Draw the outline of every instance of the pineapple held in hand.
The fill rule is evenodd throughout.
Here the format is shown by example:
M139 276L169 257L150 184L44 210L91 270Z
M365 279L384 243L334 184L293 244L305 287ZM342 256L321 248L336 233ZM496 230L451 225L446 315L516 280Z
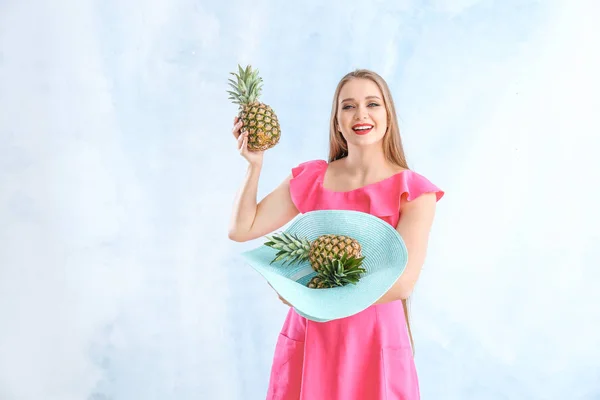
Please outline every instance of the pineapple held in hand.
M233 91L227 91L230 95L229 99L234 103L239 105L239 112L238 116L243 123L242 130L248 130L248 150L253 151L263 151L273 147L279 142L281 131L277 116L269 105L263 103L258 101L262 90L262 79L258 75L258 70L253 70L249 64L245 69L238 65L238 74L232 73L237 79L229 79L229 84L233 89Z
M271 263L282 260L284 265L288 262L292 264L303 262L308 260L317 275L311 279L307 286L313 288L329 288L358 282L361 273L366 272L361 266L364 258L361 253L361 246L355 239L342 235L328 234L319 236L312 243L304 238L300 238L296 235L283 233L266 237L270 240L264 244L279 251Z

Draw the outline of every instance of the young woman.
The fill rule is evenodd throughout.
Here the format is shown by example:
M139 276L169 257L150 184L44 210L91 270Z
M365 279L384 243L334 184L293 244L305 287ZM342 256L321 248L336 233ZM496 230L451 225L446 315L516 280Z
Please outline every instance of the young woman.
M420 398L418 381L413 356L413 342L407 312L406 302L416 283L425 259L429 235L434 218L436 203L445 193L426 178L408 168L404 154L393 100L386 82L377 74L368 70L357 70L343 77L335 90L329 129L329 160L312 160L297 165L280 185L257 204L257 188L264 154L247 150L247 135L236 118L233 133L237 140L239 153L249 162L247 174L234 206L229 233L230 240L241 241L255 239L278 229L293 219L298 213L326 209L345 209L366 212L383 219L395 227L404 240L409 254L406 270L391 289L369 308L353 316L320 324L301 317L291 307L278 337L270 378L267 399L338 400L412 400Z

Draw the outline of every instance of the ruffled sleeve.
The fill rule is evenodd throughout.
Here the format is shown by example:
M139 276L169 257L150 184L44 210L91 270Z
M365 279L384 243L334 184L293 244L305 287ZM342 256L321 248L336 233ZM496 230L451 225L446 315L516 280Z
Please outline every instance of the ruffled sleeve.
M444 192L425 177L411 170L405 170L377 184L366 187L363 193L356 193L362 197L355 200L365 204L369 213L382 217L388 217L394 226L397 222L396 217L399 215L402 196L406 194L408 201L412 201L425 193L435 193L437 202L443 197Z
M292 178L289 183L290 187L290 193L292 200L296 207L301 213L305 213L314 209L314 203L319 198L318 189L318 178L323 169L327 167L327 162L324 160L312 160L301 163L292 169Z
M399 174L396 182L398 193L398 200L403 194L407 193L407 200L411 201L426 193L436 193L436 201L438 201L444 196L445 192L438 187L425 177L413 171L409 171Z

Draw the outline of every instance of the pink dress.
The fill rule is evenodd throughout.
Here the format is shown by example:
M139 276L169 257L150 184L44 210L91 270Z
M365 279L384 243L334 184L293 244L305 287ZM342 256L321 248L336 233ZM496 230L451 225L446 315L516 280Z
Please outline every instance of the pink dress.
M413 400L421 398L402 302L395 301L390 303L374 305L359 313L346 318L321 323L308 320L290 308L276 344L267 396L267 400ZM290 192L293 201L301 213L314 210L343 209L366 212L385 220L396 228L399 218L400 196L407 192L409 202L425 192L435 192L438 201L445 193L424 177L410 170L403 171L384 180L348 192L337 192L326 189L322 186L323 178L328 165L325 160L314 160L303 163L292 169L293 178L290 182Z

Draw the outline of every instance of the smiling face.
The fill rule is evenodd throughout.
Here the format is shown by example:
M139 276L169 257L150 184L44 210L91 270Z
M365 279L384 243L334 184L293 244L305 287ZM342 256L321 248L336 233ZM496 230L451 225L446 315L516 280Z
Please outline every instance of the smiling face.
M338 100L338 109L336 114L338 123L337 130L341 132L349 145L364 146L373 144L381 141L385 135L387 128L387 112L381 91L376 83L369 79L355 78L345 83L340 92Z

